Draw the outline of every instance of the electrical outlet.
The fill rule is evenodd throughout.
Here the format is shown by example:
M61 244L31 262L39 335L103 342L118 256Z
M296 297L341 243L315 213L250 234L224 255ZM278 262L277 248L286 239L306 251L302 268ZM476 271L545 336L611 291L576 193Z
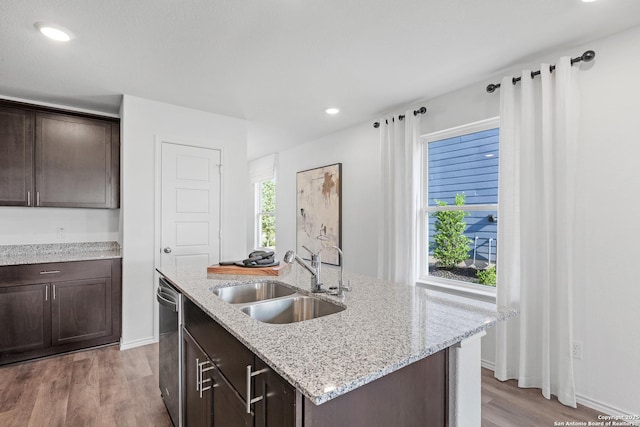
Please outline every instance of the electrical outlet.
M583 358L583 346L582 342L578 341L573 341L571 351L572 349L572 357L575 359L582 360Z
M63 242L65 241L65 229L62 227L57 227L57 237L58 241Z

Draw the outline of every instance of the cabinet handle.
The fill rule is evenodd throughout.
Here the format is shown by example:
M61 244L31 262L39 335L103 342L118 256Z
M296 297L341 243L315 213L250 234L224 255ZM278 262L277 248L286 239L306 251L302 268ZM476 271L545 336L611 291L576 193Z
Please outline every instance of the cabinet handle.
M56 286L54 283L52 286L52 292L53 300L57 299L56 298Z
M207 360L203 362L199 362L199 358L196 358L196 389L199 393L199 396L202 400L203 396L203 392L209 390L218 386L217 384L213 383L211 378L204 380L203 377L203 372L206 372L215 369L215 368L211 362ZM212 385L204 388L203 384L208 382L212 382ZM203 367L208 364L211 364L212 366L205 368Z
M200 367L199 358L196 358L196 391L199 391L200 389L200 375L201 377Z
M42 271L38 274L42 275L51 274L56 274L62 272L59 270L50 270L46 271Z
M199 388L200 398L203 398L203 392L204 392L218 386L214 383L211 378L203 379L203 373L215 369L213 365L210 361L207 360L198 364L199 370L200 379L200 383ZM210 382L212 384L206 387L205 388L204 384ZM205 368L203 367L208 364L211 364L212 366Z
M246 371L246 402L245 400L246 408L246 413L251 415L251 404L255 403L263 399L264 396L255 397L252 400L251 395L252 394L251 387L251 378L260 374L268 372L268 368L264 368L258 371L252 372L252 366L247 364Z
M49 286L47 284L45 287L45 301L48 301L48 290Z
M27 193L27 206L31 206L31 193L29 190Z
M40 206L40 195L38 190L36 193L36 206Z

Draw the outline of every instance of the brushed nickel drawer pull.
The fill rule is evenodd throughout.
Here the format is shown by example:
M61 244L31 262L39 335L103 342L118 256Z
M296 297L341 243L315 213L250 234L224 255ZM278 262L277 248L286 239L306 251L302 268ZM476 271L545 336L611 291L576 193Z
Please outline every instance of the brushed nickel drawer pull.
M199 391L200 395L199 396L202 400L203 396L203 392L204 392L218 386L210 378L206 379L203 378L203 373L214 369L212 362L206 360L198 364L199 376ZM210 382L212 383L212 385L205 387L204 384ZM205 368L203 367L210 363L212 366Z
M54 284L52 284L52 288L53 300L57 299L56 298L56 285Z
M263 399L265 396L260 396L252 399L251 396L252 392L251 391L251 378L258 375L268 372L269 368L264 368L258 371L252 372L252 366L247 364L246 371L246 402L245 400L246 408L246 413L251 415L251 405Z
M48 301L48 293L49 287L47 284L45 287L45 301Z
M27 193L27 206L31 206L31 193L29 190Z
M40 271L39 275L40 274L42 275L49 274L54 274L61 273L61 271L59 270L50 270L46 271Z
M36 193L36 206L40 206L40 194L38 190Z

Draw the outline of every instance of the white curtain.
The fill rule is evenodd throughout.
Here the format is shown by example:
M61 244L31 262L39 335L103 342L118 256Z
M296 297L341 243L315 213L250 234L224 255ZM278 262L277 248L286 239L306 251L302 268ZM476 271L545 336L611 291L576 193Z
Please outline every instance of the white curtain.
M553 393L564 405L576 407L572 354L571 350L573 322L573 229L578 117L576 69L571 67L570 57L562 57L554 73L548 64L541 64L541 77L532 79L530 70L522 71L522 81L514 87L509 76L501 82L500 115L501 119L500 136L498 275L497 298L498 307L515 307L521 309L519 318L497 326L496 362L495 377L501 380L517 379L519 386L540 388L547 399Z
M380 120L381 190L379 213L379 233L378 276L384 279L402 283L415 284L417 256L417 228L419 195L420 153L419 143L420 125L420 115L414 116L412 109L404 113L405 119L401 121L396 117L386 117Z
M277 165L277 154L272 154L253 160L248 163L248 168L250 181L253 185L258 182L274 179Z

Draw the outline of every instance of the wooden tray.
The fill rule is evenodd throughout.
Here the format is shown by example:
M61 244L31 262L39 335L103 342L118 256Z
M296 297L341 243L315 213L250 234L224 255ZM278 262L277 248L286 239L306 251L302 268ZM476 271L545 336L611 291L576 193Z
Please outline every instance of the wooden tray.
M278 276L286 274L289 271L290 265L282 262L278 265L269 267L253 267L251 268L232 265L223 265L225 266L217 265L211 266L207 268L207 272L211 274L247 275L272 276Z

